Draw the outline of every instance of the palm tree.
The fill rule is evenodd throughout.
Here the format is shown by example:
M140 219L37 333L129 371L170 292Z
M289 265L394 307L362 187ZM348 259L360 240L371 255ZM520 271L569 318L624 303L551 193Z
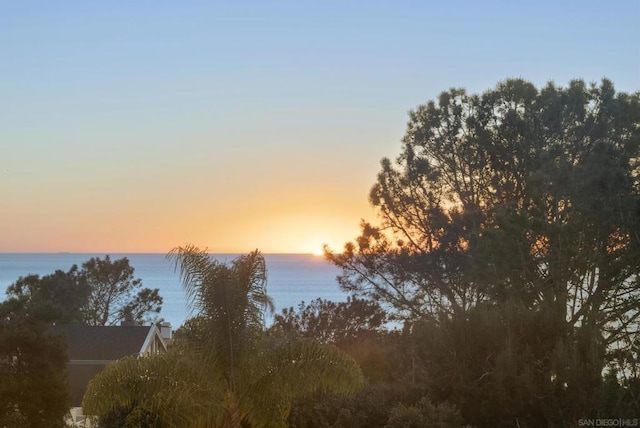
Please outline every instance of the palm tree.
M100 428L123 427L164 427L209 426L204 419L206 412L202 411L218 399L210 385L203 382L204 368L197 360L172 349L166 354L141 357L131 356L109 365L89 383L83 399L83 407L84 413L98 419Z
M196 339L178 347L168 354L150 359L126 360L110 367L92 381L84 400L85 412L104 416L116 408L133 409L146 418L156 417L166 426L192 426L238 428L242 426L265 427L284 427L286 423L292 400L319 390L341 394L354 393L362 384L362 374L355 361L335 347L314 342L268 338L265 333L265 311L274 307L266 292L266 266L263 256L257 251L238 257L228 265L211 258L205 250L189 245L173 249L168 256L173 260L193 306L198 312ZM122 393L122 386L128 382L135 386ZM190 359L191 363L181 364L185 359ZM145 392L131 394L131 390ZM186 413L191 419L185 421Z

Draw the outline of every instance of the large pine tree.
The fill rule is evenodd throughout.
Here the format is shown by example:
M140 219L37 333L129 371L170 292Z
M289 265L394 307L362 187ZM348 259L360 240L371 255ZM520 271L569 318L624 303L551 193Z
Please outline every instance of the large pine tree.
M472 95L455 88L411 112L401 152L395 163L386 158L369 198L380 214L380 224L363 223L361 236L330 258L344 270L340 281L345 290L384 301L395 309L396 316L413 324L434 394L460 405L470 422L483 426L528 422L533 426L551 421L571 423L602 407L602 372L608 367L625 387L637 382L640 299L640 94L617 93L609 80L590 85L576 79L563 89L551 83L541 89L521 79L508 80L481 95Z

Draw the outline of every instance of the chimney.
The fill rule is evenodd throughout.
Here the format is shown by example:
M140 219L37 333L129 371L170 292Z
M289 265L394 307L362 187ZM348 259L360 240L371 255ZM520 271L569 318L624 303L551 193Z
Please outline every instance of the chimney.
M172 339L172 330L171 323L167 322L163 322L162 324L161 322L161 328L160 330L162 338L167 342L170 343Z

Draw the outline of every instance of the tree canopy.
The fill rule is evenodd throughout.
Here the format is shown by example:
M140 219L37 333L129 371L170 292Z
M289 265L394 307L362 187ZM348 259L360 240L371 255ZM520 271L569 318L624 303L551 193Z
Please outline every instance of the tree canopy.
M88 301L85 307L85 322L89 325L115 325L124 321L139 323L146 321L154 321L161 309L162 301L158 289L141 288L141 280L134 277L134 270L126 257L112 261L107 254L104 259L92 258L82 264L82 273L88 284L91 291Z
M89 285L75 264L68 272L58 270L51 274L41 276L32 274L25 277L21 277L7 288L7 294L10 300L14 300L19 304L14 306L16 310L24 310L36 318L47 323L79 324L84 322L83 308L86 304L90 293Z
M148 322L155 322L161 310L162 300L158 289L142 288L141 280L134 277L134 270L126 257L114 261L107 255L102 259L98 257L91 258L82 264L81 268L74 264L68 272L59 270L45 276L31 275L20 278L8 287L7 292L8 297L22 302L21 309L37 314L41 320L51 323L96 325L115 325L125 322L141 323Z
M272 329L279 330L285 333L294 333L304 337L326 343L340 344L368 337L374 337L384 329L387 320L387 316L383 309L375 302L368 299L360 299L356 297L348 297L346 302L335 302L318 298L312 301L307 306L303 301L298 306L298 312L292 307L284 309L281 314L275 314Z
M421 342L433 376L442 387L441 396L453 397L469 415L475 411L469 402L500 401L486 392L490 390L512 403L495 410L507 418L525 414L535 423L573 418L586 408L596 410L601 399L602 371L606 368L624 376L638 376L638 333L640 308L640 94L617 93L609 80L589 85L577 79L564 88L551 83L540 89L521 79L509 79L480 95L453 88L411 112L400 154L395 162L385 158L369 199L381 216L378 224L363 222L361 235L341 253L330 253L328 257L344 270L339 280L343 289L384 302L395 309L394 316L410 323L416 332L428 329ZM439 376L448 374L436 361L461 374L455 380ZM478 414L469 420L480 425L495 423ZM437 332L441 338L439 346L425 347ZM560 414L559 405L571 408Z

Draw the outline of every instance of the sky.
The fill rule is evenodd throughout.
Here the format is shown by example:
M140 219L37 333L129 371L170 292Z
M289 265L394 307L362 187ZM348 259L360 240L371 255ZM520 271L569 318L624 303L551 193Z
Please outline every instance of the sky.
M0 252L164 252L188 242L218 252L313 253L326 243L336 251L358 235L361 218L376 221L376 212L369 206L368 195L383 157L395 158L399 153L409 111L452 87L463 87L473 93L484 92L506 78L521 77L541 87L550 80L563 87L573 78L590 82L610 78L619 92L640 91L640 1L467 2L457 1L198 1L63 1L0 2Z

